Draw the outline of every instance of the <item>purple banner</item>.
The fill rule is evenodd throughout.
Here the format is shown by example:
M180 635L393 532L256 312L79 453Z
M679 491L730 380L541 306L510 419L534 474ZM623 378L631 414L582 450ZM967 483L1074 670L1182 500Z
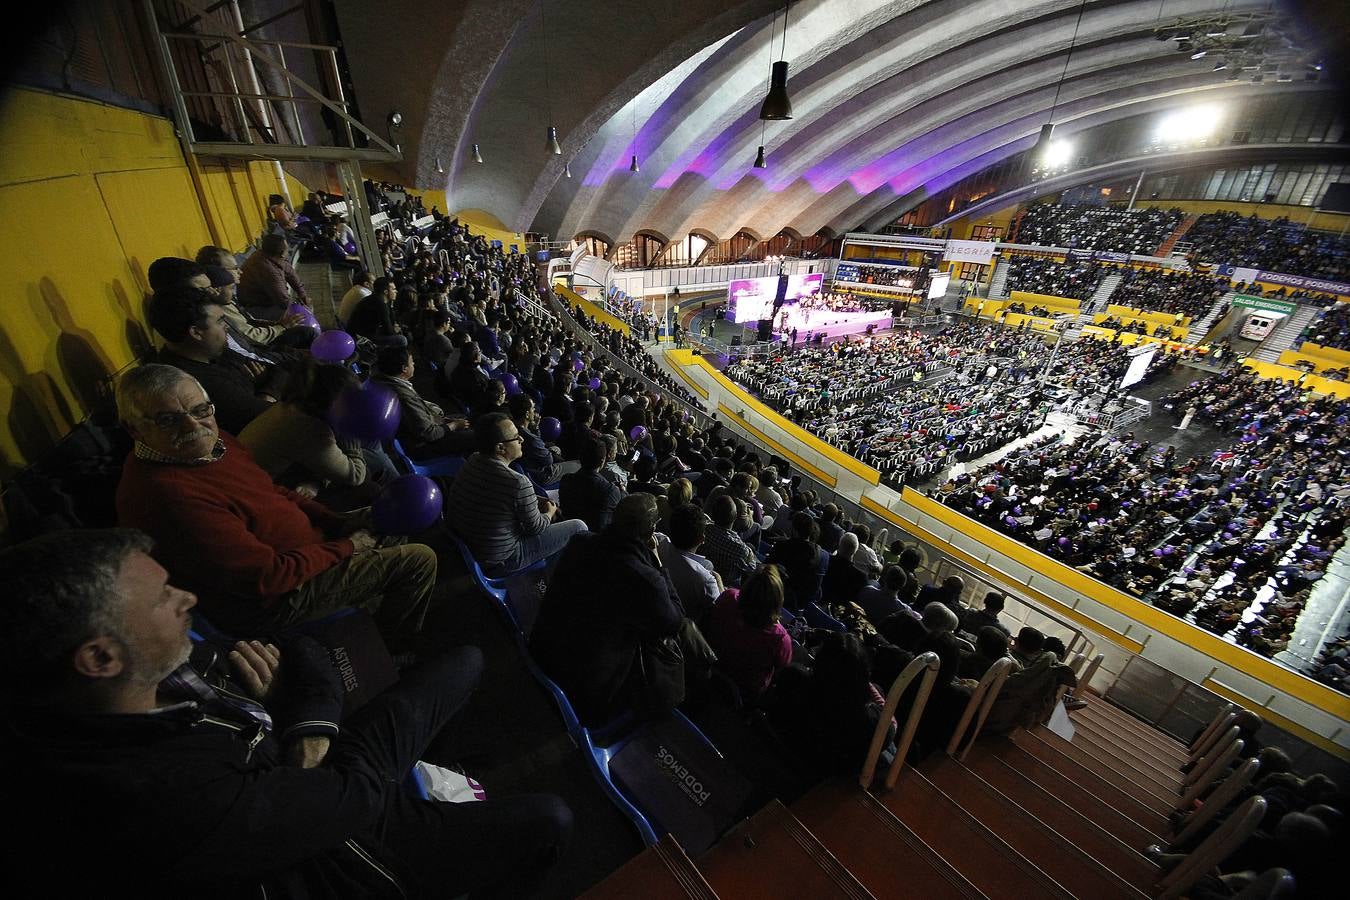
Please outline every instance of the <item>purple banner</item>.
M1323 279L1280 273L1264 271L1258 271L1255 280L1259 282L1297 288L1295 289L1318 291L1344 296L1350 296L1350 284Z

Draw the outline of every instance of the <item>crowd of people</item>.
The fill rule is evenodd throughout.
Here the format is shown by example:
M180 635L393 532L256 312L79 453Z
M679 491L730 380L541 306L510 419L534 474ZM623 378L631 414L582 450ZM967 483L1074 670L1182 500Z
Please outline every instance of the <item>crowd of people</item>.
M1301 340L1321 346L1345 350L1350 350L1350 302L1342 302L1326 309L1312 322L1307 327Z
M1078 260L1059 262L1049 258L1017 255L1009 258L1006 288L1010 291L1021 291L1076 299L1083 301L1090 299L1110 270L1107 266L1090 260Z
M1093 324L1099 327L1110 329L1118 332L1129 333L1166 338L1171 338L1174 325L1152 323L1142 319L1133 319L1126 321L1119 316L1110 315Z
M1271 219L1220 211L1200 216L1183 238L1194 246L1189 256L1197 261L1218 264L1230 264L1274 272L1344 281L1350 279L1350 242L1335 234L1314 231L1285 217Z
M898 486L926 481L950 465L979 457L1039 429L1051 407L1045 387L1063 388L1073 397L1092 395L1117 382L1128 364L1127 350L1108 342L1082 341L1055 346L1035 332L973 322L949 326L937 332L905 330L767 358L747 358L727 366L726 375L744 384L772 407L830 443L879 470L887 482ZM1163 353L1156 356L1145 378L1155 378L1174 364L1175 354Z
M918 276L918 270L892 265L849 263L856 271L856 276L846 279L851 282L895 287L912 288Z
M1180 210L1163 210L1154 208L1126 209L1078 205L1072 206L1048 203L1033 205L1024 212L1012 239L1014 243L1085 250L1098 250L1151 256L1185 218Z
M1125 267L1120 270L1124 277L1111 296L1110 303L1138 309L1175 314L1178 318L1177 325L1181 324L1181 318L1201 319L1228 290L1227 280L1209 275L1161 269L1142 269Z
M1283 650L1311 593L1333 555L1343 545L1347 519L1340 507L1350 492L1342 459L1350 402L1330 398L1312 399L1292 383L1261 380L1246 372L1220 381L1199 381L1158 401L1176 417L1197 416L1234 440L1206 457L1179 458L1173 446L1149 445L1128 434L1067 443L1053 435L983 469L948 481L934 493L943 502L1097 578L1223 635L1236 629L1236 640L1269 657Z

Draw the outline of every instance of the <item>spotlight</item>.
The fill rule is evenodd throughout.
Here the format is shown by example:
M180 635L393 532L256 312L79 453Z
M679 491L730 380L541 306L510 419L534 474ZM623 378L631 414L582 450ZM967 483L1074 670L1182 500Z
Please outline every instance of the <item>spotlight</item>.
M631 158L629 169L630 172L639 174L640 170L637 157L634 153Z
M1069 165L1074 149L1072 143L1065 141L1051 141L1042 157L1043 164L1046 169L1056 169Z
M1225 60L1220 59L1219 61L1215 62L1212 71L1219 71L1227 69L1227 64Z
M1195 60L1201 59L1206 56L1207 52L1206 50L1202 49L1195 52L1190 55L1190 59Z
M388 114L388 125L393 128L396 128L401 126L403 122L403 117L400 111L395 110Z
M763 145L759 145L756 158L753 164L753 168L763 169L767 168L765 156L765 149Z
M786 88L786 83L788 72L788 63L784 60L780 60L772 64L770 89L761 107L759 118L763 120L790 120L792 116L792 106Z
M1054 131L1055 126L1052 122L1048 122L1041 126L1040 133L1036 142L1033 148L1033 154L1037 156L1042 156L1048 151Z
M472 158L475 163L482 164L483 162L483 158L480 152L479 145L475 142L472 146Z
M435 170L436 174L444 174L445 171L442 164L440 156L436 156L435 161Z
M571 179L572 174L570 171L570 163L565 163L564 172L564 177Z
M558 139L557 130L554 125L549 125L547 129L546 144L547 151L555 155L561 155L562 151Z

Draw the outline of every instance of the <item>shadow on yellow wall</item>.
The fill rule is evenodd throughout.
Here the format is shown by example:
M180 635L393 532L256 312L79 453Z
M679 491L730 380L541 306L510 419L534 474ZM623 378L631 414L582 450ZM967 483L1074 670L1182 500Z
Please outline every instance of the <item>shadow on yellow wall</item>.
M192 256L205 243L243 250L263 228L266 195L279 190L271 163L233 160L195 160L189 168L169 121L159 117L34 90L12 88L6 91L0 114L0 244L6 248L5 314L0 320L0 400L7 401L0 429L0 479L39 458L86 416L109 405L113 378L153 348L145 317L146 267L160 256Z

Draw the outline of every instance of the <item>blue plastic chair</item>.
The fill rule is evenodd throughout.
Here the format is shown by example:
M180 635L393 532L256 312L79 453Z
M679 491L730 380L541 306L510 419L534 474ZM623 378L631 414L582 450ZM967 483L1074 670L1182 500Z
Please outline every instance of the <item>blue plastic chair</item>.
M396 437L391 443L395 458L399 461L413 474L431 477L437 476L446 477L454 477L464 465L466 458L459 456L446 456L418 462L410 458Z
M810 627L842 632L847 630L844 624L823 610L820 606L812 602L806 604L803 613Z

